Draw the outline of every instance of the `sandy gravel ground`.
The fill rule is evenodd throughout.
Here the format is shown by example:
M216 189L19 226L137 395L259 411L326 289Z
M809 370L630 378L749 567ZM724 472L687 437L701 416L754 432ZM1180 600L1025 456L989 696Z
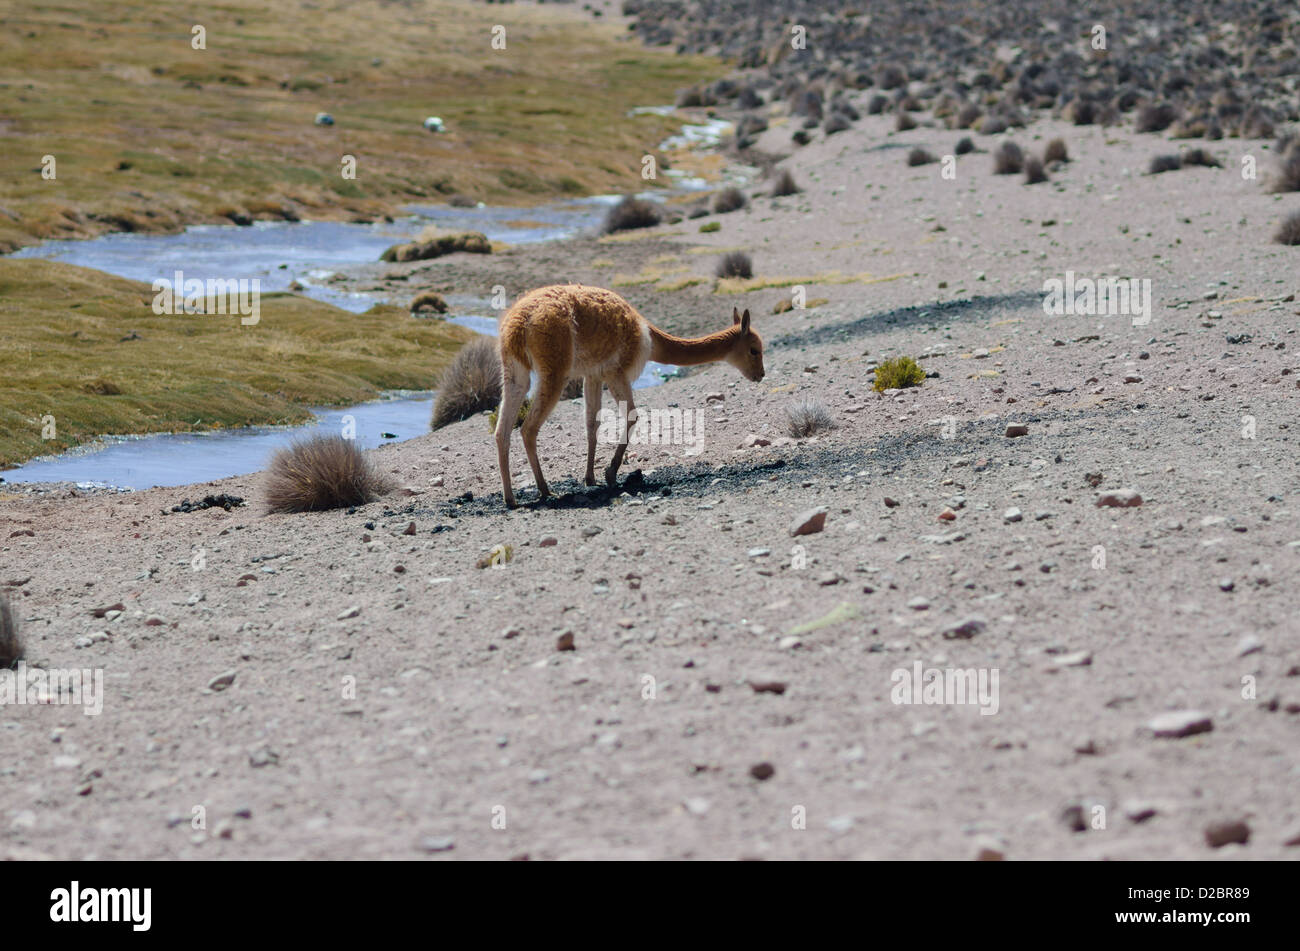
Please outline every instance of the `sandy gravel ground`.
M24 621L32 660L105 670L104 713L91 718L72 706L12 707L0 727L0 855L69 858L975 858L983 849L1021 858L1281 858L1295 855L1300 823L1300 659L1295 582L1300 556L1295 437L1300 258L1268 237L1293 202L1239 176L1241 154L1269 155L1259 142L1208 143L1227 167L1143 176L1158 137L1041 123L1012 137L1028 148L1062 133L1075 160L1041 186L992 175L988 153L958 157L955 181L903 161L913 144L945 155L961 133L923 128L896 135L882 117L806 147L786 162L805 192L787 199L756 198L711 235L689 220L634 241L534 248L491 259L445 258L420 278L477 294L513 266L518 284L558 279L604 283L659 259L709 278L719 249L747 248L759 277L870 273L879 282L807 285L827 305L772 315L788 287L717 295L710 281L668 294L648 284L622 288L650 319L682 332L712 330L747 305L768 342L767 379L751 385L728 367L710 367L640 394L645 408L704 411L703 444L633 447L634 494L583 489L581 403L562 403L540 439L557 503L504 512L488 425L480 418L375 453L404 489L354 512L267 516L257 477L119 496L16 492L0 500L0 576ZM1047 316L1042 281L1066 273L1150 278L1156 303L1145 327L1124 316ZM998 673L997 706L892 703L894 672L918 665ZM937 376L899 393L872 393L867 372L879 358L910 353ZM823 401L838 428L806 441L785 436L785 408L801 396ZM1149 721L1169 711L1198 711L1213 729L1181 737L1156 737ZM245 508L165 515L172 505L214 491L247 497ZM1250 841L1211 849L1206 826L1242 820ZM798 514L823 505L824 530L792 538ZM1097 507L1100 493L1137 490L1141 506ZM531 504L531 476L516 438L515 486ZM502 569L475 566L498 543L514 548ZM785 149L789 126L770 129L760 148ZM90 612L122 603L114 621Z

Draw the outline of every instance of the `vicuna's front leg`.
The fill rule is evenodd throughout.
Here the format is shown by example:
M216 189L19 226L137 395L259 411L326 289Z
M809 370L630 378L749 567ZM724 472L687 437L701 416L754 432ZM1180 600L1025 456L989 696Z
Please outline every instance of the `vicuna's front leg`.
M594 466L598 429L598 420L601 402L602 382L599 377L585 377L583 387L586 413L587 459L585 477L585 485L595 486Z
M511 482L509 455L510 438L521 407L526 396L529 382L529 372L524 366L507 364L502 371L502 400L498 410L498 418L495 433L505 504L513 508L516 504Z
M616 448L611 462L604 472L607 485L612 488L616 486L618 471L621 465L627 448L629 435L636 418L636 414L631 386L626 380L611 380L609 386L616 403L626 407L627 430L621 434L621 440Z

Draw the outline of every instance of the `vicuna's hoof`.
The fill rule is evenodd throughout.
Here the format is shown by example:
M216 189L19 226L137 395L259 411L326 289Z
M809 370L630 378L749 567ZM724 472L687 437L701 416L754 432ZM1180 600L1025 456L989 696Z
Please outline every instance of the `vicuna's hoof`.
M615 488L617 485L617 471L608 469L604 472L606 485L610 488Z
M585 485L590 486L588 487L597 485L597 482L593 474L588 474L584 479Z

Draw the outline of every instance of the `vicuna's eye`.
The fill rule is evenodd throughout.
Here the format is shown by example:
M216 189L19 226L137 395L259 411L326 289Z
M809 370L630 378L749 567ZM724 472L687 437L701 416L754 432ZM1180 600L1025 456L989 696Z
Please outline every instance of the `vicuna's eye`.
M758 356L760 352L759 350L755 348L751 348L750 353L752 354L750 355Z

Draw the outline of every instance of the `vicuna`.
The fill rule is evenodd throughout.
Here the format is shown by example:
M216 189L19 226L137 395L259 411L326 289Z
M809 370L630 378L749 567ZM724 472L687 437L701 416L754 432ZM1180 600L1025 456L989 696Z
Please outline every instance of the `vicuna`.
M650 360L671 365L696 365L722 361L733 364L747 379L757 382L764 376L762 339L750 328L750 313L733 310L733 325L699 339L673 337L650 324L625 300L610 290L580 285L553 285L532 291L518 300L502 318L500 333L502 368L502 397L495 434L506 505L515 506L509 463L510 434L529 388L531 370L538 374L538 387L520 431L541 499L550 494L538 457L536 443L540 427L553 410L568 379L582 378L585 401L587 442L586 485L595 485L594 466L602 385L607 384L615 400L626 405L629 423L636 421L632 384ZM604 473L607 485L614 486L627 446L625 435Z

